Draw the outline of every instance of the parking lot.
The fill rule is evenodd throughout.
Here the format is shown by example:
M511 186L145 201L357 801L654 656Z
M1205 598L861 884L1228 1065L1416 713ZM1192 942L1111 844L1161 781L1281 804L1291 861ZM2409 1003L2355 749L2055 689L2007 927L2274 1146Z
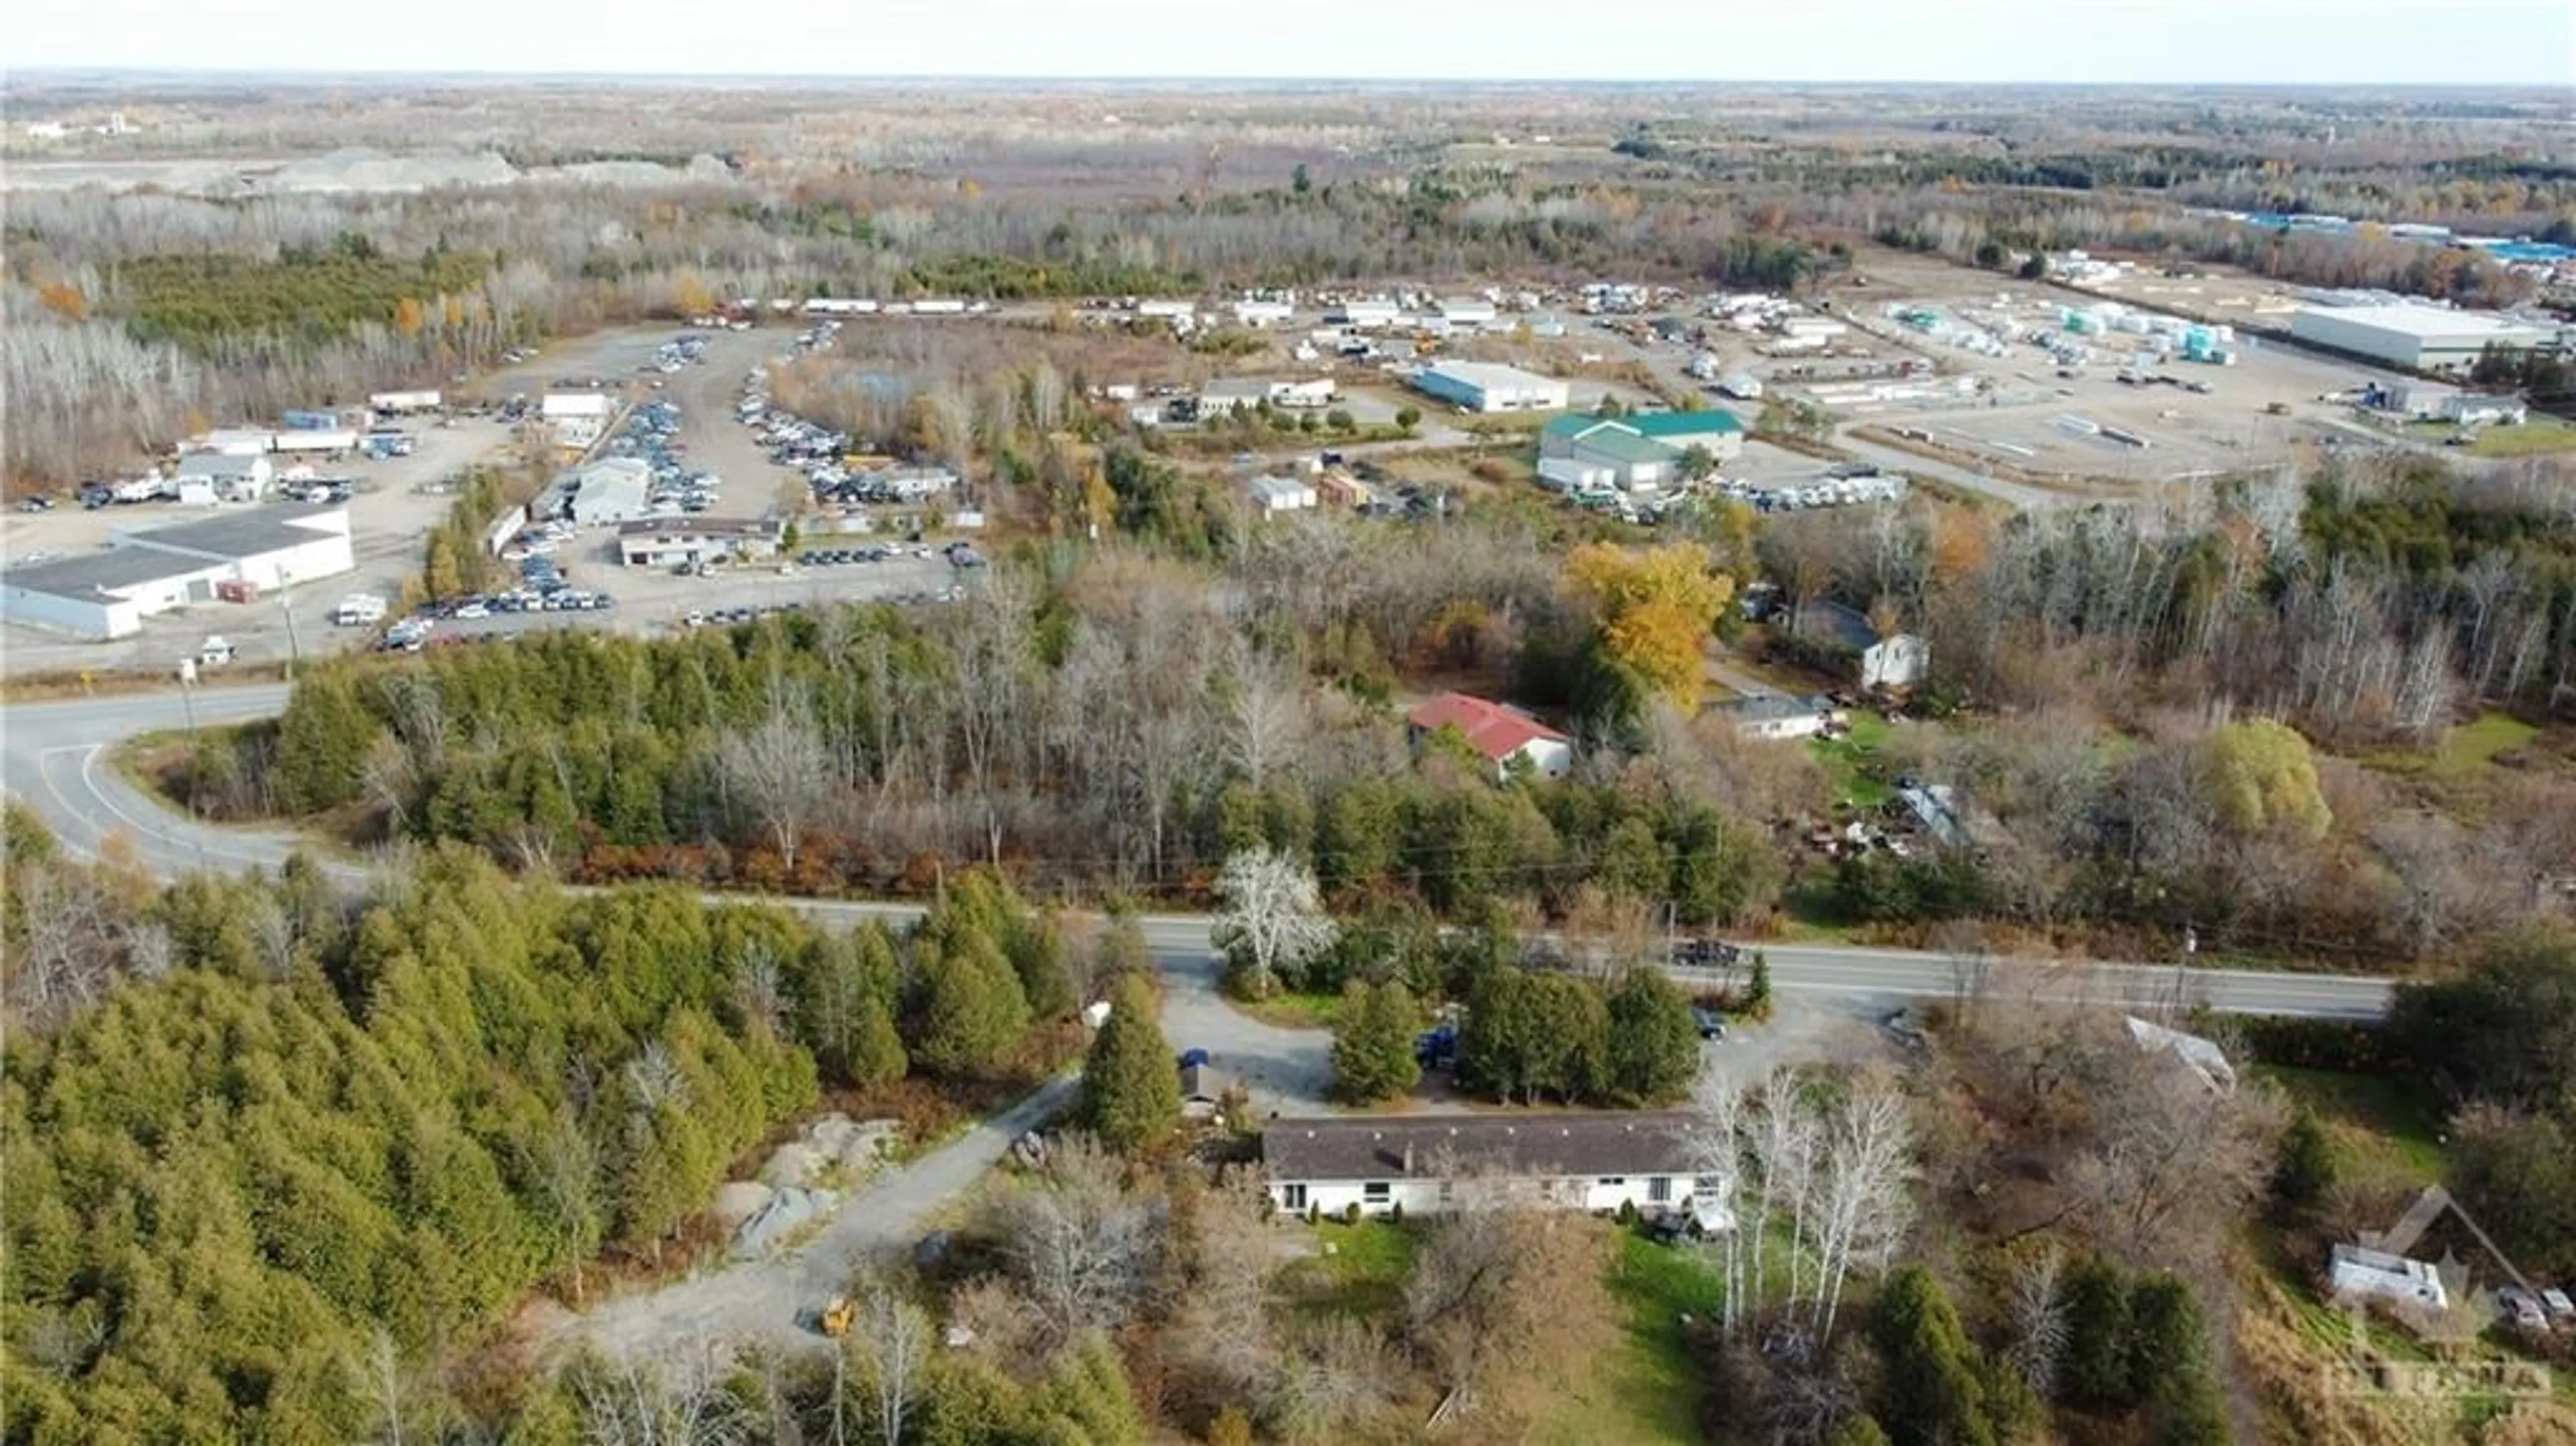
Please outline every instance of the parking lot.
M500 449L508 440L508 429L495 421L459 417L448 426L421 419L406 426L418 443L411 456L317 464L316 472L350 479L355 485L349 505L356 571L247 604L210 603L147 619L139 635L107 642L89 642L18 626L0 627L0 671L11 677L60 672L175 669L180 658L194 656L209 635L223 635L245 663L336 652L363 642L360 631L333 627L330 618L342 596L363 592L393 598L418 570L424 536L445 514L453 498L439 482ZM210 509L165 502L110 506L88 511L66 500L48 512L0 514L0 556L13 564L104 548L111 533L204 516Z
M388 645L406 649L562 626L649 634L744 621L778 612L864 602L928 604L954 600L971 581L972 567L953 563L943 546L917 537L908 518L902 529L847 533L816 531L879 509L851 509L852 516L803 517L809 541L788 557L669 567L624 565L618 554L616 523L581 528L567 518L539 515L503 552L511 585L415 613L386 632ZM758 520L807 493L807 480L774 458L736 401L745 374L789 344L796 333L775 327L762 332L696 332L699 342L675 348L671 332L628 333L551 360L551 369L577 379L590 372L641 378L625 386L633 407L597 455L634 458L650 469L649 505L656 516ZM561 503L540 499L540 514Z

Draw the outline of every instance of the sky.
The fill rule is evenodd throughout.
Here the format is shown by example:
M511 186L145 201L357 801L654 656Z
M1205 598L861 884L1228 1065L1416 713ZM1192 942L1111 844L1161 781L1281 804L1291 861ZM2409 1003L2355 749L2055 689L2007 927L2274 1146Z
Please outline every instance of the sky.
M727 7L700 0L466 0L353 7L341 0L63 0L16 6L0 48L9 69L102 68L214 71L395 72L1137 78L2387 85L2576 86L2576 3L2563 0L1658 0L1599 6L1559 0L762 0Z

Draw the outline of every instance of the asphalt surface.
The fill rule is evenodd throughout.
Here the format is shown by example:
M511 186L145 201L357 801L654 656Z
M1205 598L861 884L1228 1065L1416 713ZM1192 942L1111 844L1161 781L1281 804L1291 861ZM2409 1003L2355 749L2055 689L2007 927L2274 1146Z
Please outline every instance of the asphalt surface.
M10 793L34 807L72 851L95 855L114 834L145 867L163 875L280 864L296 844L289 835L210 826L178 814L119 778L106 756L115 743L141 732L184 728L189 718L185 698L176 690L0 708L0 777ZM2169 964L2090 963L2061 964L2025 987L2051 997L2121 1004L2184 1000L2227 1012L2368 1019L2385 1011L2392 983L2387 979L2249 970L2180 970ZM1890 1000L1951 997L1958 992L1958 972L1949 958L1936 953L1821 945L1764 945L1778 989ZM1208 919L1194 916L1149 916L1143 923L1148 943L1172 977L1179 1028L1214 1031L1222 1003L1215 1001ZM194 717L204 725L271 715L284 705L285 688L196 688ZM1303 1099L1313 1087L1305 1065L1282 1059L1275 1080L1253 1080L1287 1100ZM895 911L892 906L808 902L797 905L820 919ZM1248 1036L1232 1046L1259 1060L1278 1043ZM357 878L360 866L331 859L333 873Z

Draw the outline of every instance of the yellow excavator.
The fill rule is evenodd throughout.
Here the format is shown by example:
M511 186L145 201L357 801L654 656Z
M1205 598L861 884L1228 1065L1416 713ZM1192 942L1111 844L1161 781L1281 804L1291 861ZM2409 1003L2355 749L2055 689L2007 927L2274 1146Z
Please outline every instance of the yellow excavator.
M816 1319L817 1328L826 1338L839 1339L847 1334L853 1321L854 1308L847 1296L833 1296L823 1308Z

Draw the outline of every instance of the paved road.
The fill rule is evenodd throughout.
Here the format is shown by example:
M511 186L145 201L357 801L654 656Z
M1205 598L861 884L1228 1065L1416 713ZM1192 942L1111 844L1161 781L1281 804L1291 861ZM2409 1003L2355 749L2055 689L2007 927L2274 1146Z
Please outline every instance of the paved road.
M121 780L104 762L104 749L138 732L185 726L186 711L176 691L11 707L0 713L0 782L39 811L71 849L94 855L110 834L121 834L146 866L166 876L205 868L274 867L285 859L292 842L280 835L205 826L170 811ZM2184 998L2230 1012L2340 1018L2374 1018L2386 1008L2391 984L2387 979L2239 970L2178 970L2165 965L2092 963L2062 966L2048 984L2057 995L2115 1001ZM1959 988L1951 960L1937 953L1833 946L1767 945L1777 988L1897 999L1950 997ZM1148 943L1171 970L1183 1026L1213 1028L1212 952L1202 916L1151 916L1144 922ZM198 689L196 716L202 724L268 716L283 705L284 688ZM1271 1088L1293 1098L1310 1088L1303 1066L1285 1062ZM889 906L815 903L801 905L817 917L862 916ZM1266 1055L1274 1041L1246 1039L1247 1054ZM354 878L357 867L333 862L332 871Z

